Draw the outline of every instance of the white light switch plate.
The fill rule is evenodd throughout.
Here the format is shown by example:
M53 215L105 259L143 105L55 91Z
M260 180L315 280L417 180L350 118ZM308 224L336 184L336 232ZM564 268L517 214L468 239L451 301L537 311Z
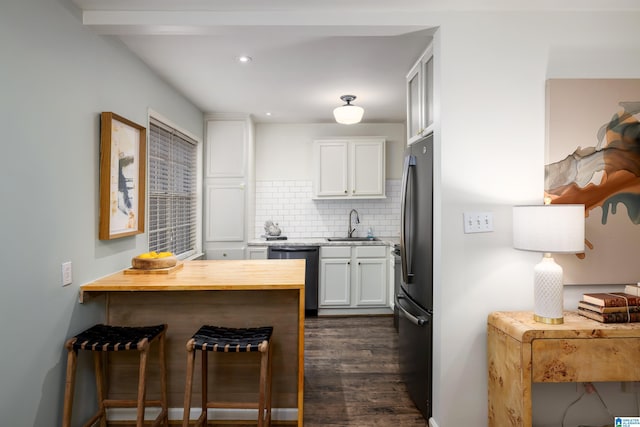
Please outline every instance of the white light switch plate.
M61 269L62 273L62 286L66 286L72 283L72 265L71 261L70 261L62 263Z
M476 233L493 232L493 217L492 212L465 212L463 216L464 224L464 234L472 233Z

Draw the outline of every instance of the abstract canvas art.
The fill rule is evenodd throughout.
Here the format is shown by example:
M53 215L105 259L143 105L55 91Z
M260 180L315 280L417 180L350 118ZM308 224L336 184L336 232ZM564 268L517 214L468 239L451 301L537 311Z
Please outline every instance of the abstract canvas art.
M108 240L138 234L144 232L144 221L146 161L146 129L142 126L111 112L102 112L101 117L100 185L100 206L99 239Z
M545 154L545 197L551 199L551 203L583 203L586 210L585 253L576 255L553 255L557 262L563 267L565 284L626 284L640 282L640 79L549 79L547 83L547 142Z

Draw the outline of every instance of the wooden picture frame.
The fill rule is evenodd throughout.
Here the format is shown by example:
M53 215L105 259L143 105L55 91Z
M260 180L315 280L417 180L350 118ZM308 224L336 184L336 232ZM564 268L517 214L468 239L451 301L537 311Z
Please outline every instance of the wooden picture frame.
M100 197L99 240L109 240L144 233L145 203L146 153L146 128L112 112L101 112L100 162Z

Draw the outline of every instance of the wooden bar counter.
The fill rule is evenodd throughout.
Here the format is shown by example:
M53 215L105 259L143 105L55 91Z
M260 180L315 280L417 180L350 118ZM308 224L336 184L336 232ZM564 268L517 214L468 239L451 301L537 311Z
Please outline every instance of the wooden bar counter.
M532 427L532 383L631 381L640 381L640 365L636 362L640 351L640 323L601 323L579 315L575 312L564 312L564 324L552 325L535 322L532 312L493 312L488 317L488 427Z
M82 286L80 290L80 302L90 303L103 301L106 305L107 323L117 325L168 324L167 347L169 407L176 408L169 413L181 418L184 394L186 363L186 342L197 329L204 324L237 327L273 326L274 359L273 364L273 407L276 414L280 408L297 410L297 426L303 426L304 348L304 292L305 260L210 260L184 262L182 267L168 274L128 274L122 271ZM209 394L211 398L227 401L256 402L259 368L259 354L232 355L221 353L210 354ZM137 378L137 355L129 355L124 352L109 356L119 358L117 363L111 364L109 395L114 398L135 398L135 385ZM149 377L148 396L153 397L159 381L154 353L148 371ZM192 401L198 407L201 400L199 390L200 368L197 362Z

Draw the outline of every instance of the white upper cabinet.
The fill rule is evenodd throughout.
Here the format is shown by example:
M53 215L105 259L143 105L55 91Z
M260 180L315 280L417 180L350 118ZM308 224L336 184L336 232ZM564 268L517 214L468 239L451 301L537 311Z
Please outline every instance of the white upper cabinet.
M205 172L207 178L243 178L246 174L247 150L247 127L245 121L241 120L216 120L207 122L206 145L206 168Z
M246 193L244 183L210 182L205 183L205 203L206 208L205 225L205 242L219 241L226 242L240 242L245 240L245 203Z
M348 196L348 152L349 143L345 140L333 140L329 141L316 141L314 144L314 156L315 176L314 189L316 197L344 197Z
M352 197L375 197L384 196L385 166L385 146L384 141L376 140L365 140L361 141L353 141L350 145L350 156L353 166L351 169L350 180L352 184L351 191Z
M407 94L407 128L408 144L412 143L432 132L433 124L433 49L431 44L429 46L410 71L407 76L407 82L406 86Z
M314 141L314 198L321 199L369 198L385 198L385 140L381 138L360 138L358 139L338 139Z

